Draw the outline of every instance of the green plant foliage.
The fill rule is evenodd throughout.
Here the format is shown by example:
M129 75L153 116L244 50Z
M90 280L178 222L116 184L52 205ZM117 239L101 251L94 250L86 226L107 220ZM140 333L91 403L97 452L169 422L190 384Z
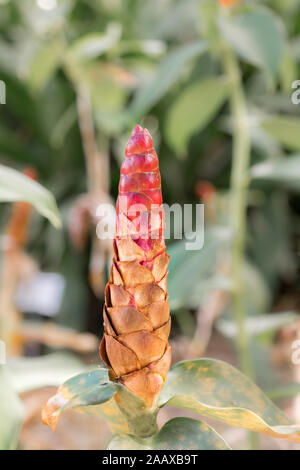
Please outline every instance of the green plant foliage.
M58 41L56 42L48 42L40 46L36 52L30 65L29 72L28 82L31 87L39 92L43 90L51 78L57 68L60 64L65 50L63 41Z
M69 48L68 54L72 59L81 60L88 60L93 59L101 55L113 47L118 41L120 39L121 29L119 24L110 24L107 29L107 31L105 34L97 33L91 33L77 39L73 45Z
M60 409L59 414L68 408L77 408L81 407L101 404L109 400L113 396L116 391L116 386L109 381L107 368L100 369L80 374L66 381L61 388L59 392L63 400L67 400ZM63 397L69 397L66 399Z
M166 423L159 432L150 438L146 439L134 439L127 435L117 435L112 438L107 447L108 450L226 450L230 449L228 445L218 433L204 422L188 418L174 418Z
M194 83L180 93L178 97L171 106L168 112L165 131L167 140L170 146L179 153L182 153L187 147L188 142L191 136L196 132L200 132L209 122L217 112L224 102L228 95L228 89L226 81L223 77L210 77L198 81Z
M10 372L11 380L14 390L18 393L22 393L31 390L47 386L58 386L70 377L83 371L85 366L83 362L75 355L67 352L58 352L38 357L17 357L9 358L8 363L8 367Z
M43 411L43 420L54 429L62 413L67 409L74 409L82 413L104 416L113 430L117 432L128 432L128 427L125 419L116 404L115 400L111 399L121 386L110 381L108 377L108 370L105 368L100 368L74 376L57 389L57 393L48 402Z
M266 390L266 393L270 399L275 400L279 400L288 398L292 398L300 394L300 384L298 383L289 383L284 385L275 387L269 390Z
M255 315L247 318L245 322L247 331L249 336L256 336L263 335L266 333L273 333L277 331L285 326L293 324L299 316L294 312L280 312L278 313L272 313L261 315ZM224 318L220 318L216 324L217 329L226 337L232 339L236 337L237 332L237 328L236 324L232 321Z
M166 383L159 400L160 406L170 405L187 410L222 421L232 426L240 427L254 431L269 434L273 436L287 439L300 443L300 428L292 424L287 416L277 408L259 388L235 368L222 361L204 358L197 360L181 362L172 367L167 377Z
M253 181L263 181L278 184L278 185L289 189L293 191L299 192L300 188L300 155L294 155L289 157L274 160L270 160L254 165L251 169L251 176Z
M207 230L204 235L204 247L200 250L192 251L188 251L184 248L187 240L182 240L168 246L168 253L170 257L168 285L169 298L171 309L175 309L186 306L193 308L197 308L205 290L210 289L223 288L228 289L228 283L224 277L212 275L217 263L218 258L218 254L228 246L230 239L230 231L225 227L215 227Z
M207 49L207 43L201 40L196 42L179 47L168 54L161 62L152 80L137 92L134 99L129 108L129 111L132 115L137 120L156 104L168 90L173 85L180 75L184 66L190 60L204 53Z
M31 204L57 228L61 226L60 216L58 210L54 197L50 192L38 183L34 181L15 170L2 165L0 165L0 201L5 202L25 201Z
M260 8L256 7L247 11L226 17L221 15L219 18L219 25L220 31L224 38L228 42L241 58L254 65L266 71L274 77L277 73L283 56L284 46L284 29L278 18L269 10L265 8Z
M1 415L0 424L0 450L11 450L16 448L20 429L24 414L23 406L21 401L12 386L10 378L5 366L0 366L0 417Z
M275 115L263 118L260 123L260 127L275 139L289 149L294 151L300 150L300 137L299 133L300 125L300 118L295 116L280 115Z

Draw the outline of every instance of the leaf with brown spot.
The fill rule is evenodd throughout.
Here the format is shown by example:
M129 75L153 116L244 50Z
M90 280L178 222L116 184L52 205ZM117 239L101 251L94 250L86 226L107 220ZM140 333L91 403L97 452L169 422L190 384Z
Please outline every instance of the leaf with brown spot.
M222 421L229 425L267 434L275 437L287 439L300 443L300 425L294 425L284 413L276 407L260 389L245 376L229 364L219 360L202 358L197 360L180 362L172 367L167 377L166 383L159 397L159 406L171 405Z
M118 435L113 437L107 446L107 450L229 450L230 448L221 436L212 428L205 423L194 419L186 418L173 418L165 424L159 432L150 438L136 440L130 436L126 435Z
M90 414L97 414L104 415L109 421L116 421L110 426L117 429L124 429L124 419L120 416L116 419L116 410L112 410L114 405L111 402L110 406L102 407L103 404L111 399L116 392L118 387L117 385L109 381L107 369L98 369L92 371L80 374L71 378L58 388L56 395L50 398L42 410L42 418L44 423L50 425L54 431L61 414L67 409L72 408L80 412ZM110 420L110 414L115 417L115 420ZM119 422L120 426L116 426Z

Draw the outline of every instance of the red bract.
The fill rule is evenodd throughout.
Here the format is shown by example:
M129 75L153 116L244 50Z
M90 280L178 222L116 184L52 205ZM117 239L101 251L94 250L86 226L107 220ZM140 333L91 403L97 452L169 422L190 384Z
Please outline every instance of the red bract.
M163 232L164 219L162 207L161 181L157 156L153 146L153 141L147 129L135 126L125 150L125 158L121 170L117 208L116 236L114 242L115 255L112 266L110 280L106 288L106 300L104 310L104 318L105 334L101 344L101 356L110 369L111 378L122 383L131 391L140 397L150 408L154 406L158 395L164 383L171 359L171 350L168 344L170 325L169 306L167 300L167 269L169 257L165 252Z

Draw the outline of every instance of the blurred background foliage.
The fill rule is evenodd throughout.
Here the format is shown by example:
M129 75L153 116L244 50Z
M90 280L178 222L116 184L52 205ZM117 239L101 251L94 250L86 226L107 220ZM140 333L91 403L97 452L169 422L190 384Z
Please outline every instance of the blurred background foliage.
M273 343L280 337L279 329L296 322L299 308L300 106L291 102L292 82L300 78L300 10L298 0L243 1L228 9L215 0L0 0L0 79L6 83L6 104L0 107L0 152L2 164L20 170L29 165L36 169L40 183L54 194L61 214L63 228L58 230L36 212L32 213L26 250L42 270L61 274L65 282L63 298L54 321L62 326L101 335L101 295L109 257L109 249L95 241L92 206L117 196L120 166L126 141L133 125L138 123L148 128L154 139L160 162L164 202L170 204L205 203L205 244L201 251L186 251L184 241L175 240L172 228L168 249L171 256L169 288L173 319L174 354L179 358L204 353L210 340L212 328L231 340L236 336L236 328L231 314L230 287L230 209L228 198L231 182L232 144L233 123L228 103L230 88L229 78L224 69L220 42L226 42L239 59L243 87L246 98L251 141L250 184L247 195L246 259L244 269L247 311L246 327L251 339L257 379L266 390L278 383L277 373L270 364ZM0 214L0 232L5 233L11 210L10 204L4 204ZM39 355L50 350L30 345L23 353ZM30 311L24 313L26 320L40 319ZM187 353L185 337L189 343L193 336L192 347ZM83 228L89 224L91 228L89 238ZM103 279L97 279L97 270L103 272ZM222 351L214 354L222 358Z

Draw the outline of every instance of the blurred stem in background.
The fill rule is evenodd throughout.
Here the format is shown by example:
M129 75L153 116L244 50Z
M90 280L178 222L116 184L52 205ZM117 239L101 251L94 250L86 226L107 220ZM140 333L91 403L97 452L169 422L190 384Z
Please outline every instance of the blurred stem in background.
M252 379L254 374L249 345L249 340L245 326L245 318L246 312L245 299L244 278L243 274L244 264L245 238L246 226L247 191L248 187L248 170L250 158L250 141L248 125L247 105L242 85L240 70L238 62L233 52L229 47L225 46L223 52L224 69L228 78L230 90L230 104L233 121L233 144L231 182L231 221L233 234L232 257L233 303L233 311L238 330L236 337L236 346L242 371Z
M250 159L250 137L249 132L247 106L241 78L240 68L234 52L225 44L223 51L223 61L225 72L229 81L230 95L230 105L233 122L233 142L232 159L231 182L231 223L233 236L232 251L232 278L233 284L232 288L233 312L238 331L236 338L236 347L241 369L243 373L253 380L255 380L255 375L252 362L249 338L246 328L246 306L244 276L244 262L246 227L247 221L246 217L247 205L247 193L249 181L248 170ZM250 433L250 445L252 450L259 448L259 436L255 433Z
M86 162L86 166L88 179L88 189L90 193L97 192L101 189L103 191L107 193L109 190L109 183L110 179L109 174L109 164L107 152L100 152L98 149L95 132L92 115L92 111L90 94L88 89L84 84L79 84L77 92L77 104L79 123Z

